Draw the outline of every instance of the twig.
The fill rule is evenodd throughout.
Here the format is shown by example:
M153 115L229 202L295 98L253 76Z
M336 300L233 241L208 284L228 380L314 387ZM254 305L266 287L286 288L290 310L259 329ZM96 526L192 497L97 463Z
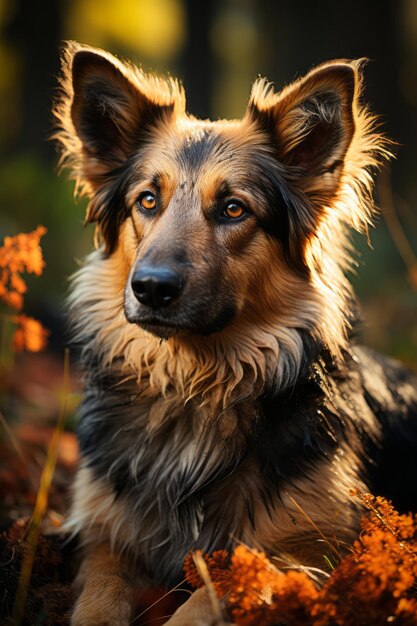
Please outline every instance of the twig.
M12 446L16 452L20 459L24 463L25 467L27 464L26 460L23 454L22 449L17 439L9 425L2 411L0 409L0 423L2 427Z
M388 229L407 270L410 282L413 288L417 290L417 257L405 233L398 216L394 203L389 171L385 168L381 173L378 179L378 191L383 215Z
M148 611L159 603L164 599L171 594L176 591L181 591L189 593L190 595L193 593L188 590L184 589L180 590L180 586L186 582L185 579L184 579L158 599L149 606L132 620L131 624L134 624L136 620L143 616Z
M290 494L286 493L286 495L312 526L328 546L331 551L336 555L339 560L341 555L331 542L323 533L317 525L311 518L304 510L295 500Z
M207 589L214 614L216 618L219 622L223 622L223 615L220 603L218 598L206 564L202 555L201 551L196 551L193 555L193 559L196 566L198 572L201 578L205 584Z
M20 577L14 603L12 615L12 622L13 626L20 626L23 620L26 602L36 549L40 532L40 525L47 509L49 493L55 469L58 453L58 448L62 433L64 429L67 413L69 382L69 352L66 348L64 359L64 391L62 399L60 414L48 448L48 453L45 465L41 476L40 483L35 506L28 528L24 553Z

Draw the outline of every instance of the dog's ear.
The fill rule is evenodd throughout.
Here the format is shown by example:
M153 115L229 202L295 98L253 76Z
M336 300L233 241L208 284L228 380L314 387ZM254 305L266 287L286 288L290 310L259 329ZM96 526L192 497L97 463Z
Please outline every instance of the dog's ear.
M319 186L322 194L331 195L336 189L345 157L353 136L355 127L355 116L354 111L358 85L358 72L356 64L346 61L334 61L320 66L312 71L306 76L290 85L277 94L272 93L270 86L264 81L259 81L254 85L247 115L270 134L275 146L277 157L282 163L291 167L292 174L303 178L303 187L306 192Z
M80 50L73 57L72 72L73 99L71 109L72 122L77 133L83 144L86 153L98 159L102 159L111 166L124 161L136 148L140 134L153 122L172 112L172 105L161 105L153 101L135 85L117 61L94 51Z
M131 156L135 158L141 146L150 141L159 127L170 124L175 116L185 114L185 97L181 86L173 79L164 80L152 75L146 75L134 66L120 61L106 52L69 42L63 51L59 96L55 102L54 113L56 121L56 130L52 138L57 140L61 150L60 166L69 168L72 176L76 181L76 191L91 198L87 209L86 223L96 222L108 253L113 250L117 242L119 226L129 214L125 201L125 193L129 178Z
M174 83L147 76L133 66L125 64L106 52L70 42L63 53L63 73L61 81L61 95L55 107L55 116L58 122L58 129L55 135L63 148L63 161L72 167L74 175L89 194L96 190L107 174L121 166L138 149L150 130L162 122L168 122L176 106L175 97L181 95L180 89Z

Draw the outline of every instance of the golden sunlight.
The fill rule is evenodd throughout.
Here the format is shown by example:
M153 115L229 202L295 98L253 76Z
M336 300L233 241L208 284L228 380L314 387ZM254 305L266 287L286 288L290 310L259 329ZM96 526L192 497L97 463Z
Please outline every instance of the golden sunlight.
M68 24L68 37L96 46L103 47L110 42L129 48L148 59L163 63L179 54L185 39L185 15L182 0L120 0L116 3L112 0L77 0L69 5Z

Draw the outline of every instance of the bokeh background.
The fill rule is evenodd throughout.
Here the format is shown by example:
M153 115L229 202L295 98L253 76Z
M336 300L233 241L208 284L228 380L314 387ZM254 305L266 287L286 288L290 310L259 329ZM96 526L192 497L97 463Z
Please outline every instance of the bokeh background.
M67 341L64 325L65 298L69 277L93 245L93 229L82 227L86 201L73 201L74 184L56 173L57 152L49 138L52 131L51 108L63 39L72 39L103 48L142 65L145 70L174 74L182 79L188 96L188 110L199 117L234 117L243 115L253 80L260 74L268 77L278 89L322 61L334 58L368 57L365 98L380 116L386 134L397 142L395 161L377 177L376 199L383 211L370 235L371 248L364 237L357 237L358 267L353 280L363 306L363 339L370 345L417 368L417 0L351 0L347 2L293 0L0 0L0 247L4 236L32 231L41 223L49 230L42 240L46 265L41 277L23 276L28 283L24 312L40 320L51 331L45 352L16 354L4 329L16 323L0 301L0 564L0 619L13 613L15 623L66 625L72 601L69 583L74 573L74 561L60 543L51 541L49 526L61 526L69 504L69 490L78 462L75 430L81 390L73 353L63 352ZM149 596L138 596L138 625L154 623L174 610L181 596L151 590ZM29 585L27 557L37 549ZM0 288L5 273L0 271Z
M396 160L378 182L378 200L386 211L371 234L372 250L363 239L357 239L360 253L357 277L352 278L363 303L365 340L378 349L401 358L412 366L417 366L417 209L417 0L351 0L347 2L297 0L95 0L0 0L0 236L34 229L40 223L49 228L43 244L47 266L42 277L30 282L26 309L51 329L50 349L60 351L64 344L62 313L67 280L81 258L92 248L92 230L82 226L85 202L73 200L73 184L56 175L56 150L48 138L51 132L51 105L59 69L59 52L62 40L73 39L103 48L141 64L146 69L180 76L188 93L188 110L199 117L239 117L244 111L252 81L260 74L268 76L279 88L324 59L366 57L371 60L366 69L366 97L374 111L380 113L386 133L398 143Z

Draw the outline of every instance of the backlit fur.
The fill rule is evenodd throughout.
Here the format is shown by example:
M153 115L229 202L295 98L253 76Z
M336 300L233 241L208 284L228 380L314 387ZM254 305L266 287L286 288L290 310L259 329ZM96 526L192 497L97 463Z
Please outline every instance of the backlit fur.
M352 344L350 334L357 315L354 296L345 273L352 268L351 229L366 232L373 218L372 171L390 153L373 117L361 103L362 63L341 60L325 63L277 94L263 78L255 82L243 120L204 122L186 113L184 92L178 82L150 76L104 52L72 43L65 48L59 98L55 110L62 166L70 169L78 192L90 197L86 220L97 224L97 247L73 278L70 305L74 342L80 346L86 389L79 430L82 459L68 525L87 548L87 556L96 545L108 544L114 554L126 554L138 579L170 584L180 576L182 559L194 547L211 550L241 541L268 551L291 563L318 564L324 551L316 531L349 543L357 529L358 510L349 497L351 487L369 488L373 453L377 458L385 430L382 415L397 416L402 425L417 404L412 385L390 361L381 366L377 358ZM176 301L156 313L137 301L130 282L136 271L145 265L172 267L183 276L182 292ZM221 209L231 196L247 207L241 221L230 222ZM142 193L150 189L158 199L157 212L147 215L137 203Z
M282 173L285 183L296 188L291 199L296 205L296 210L307 223L308 238L303 242L303 259L309 271L309 277L299 277L283 262L282 254L273 241L254 242L247 255L251 267L243 268L246 272L230 270L230 278L244 281L247 274L251 292L241 295L251 297L237 327L209 339L187 338L161 345L157 338L141 333L127 322L123 314L124 288L136 251L137 236L130 221L125 222L116 253L104 261L101 250L92 255L86 265L75 278L72 298L77 307L78 326L84 334L86 327L96 337L100 352L108 363L123 352L127 367L137 370L139 379L146 368L146 363L151 363L150 388L163 393L169 382L178 385L178 392L185 398L196 393L213 396L216 403L220 397L226 406L235 388L242 385L242 364L247 365L247 382L251 389L255 383L260 389L266 383L287 386L296 380L303 357L303 345L297 330L304 329L336 355L346 348L353 298L346 272L353 265L349 239L349 228L365 231L373 218L372 177L369 170L387 154L383 137L375 131L375 120L359 102L360 82L358 65L353 64L355 91L353 103L354 135L345 156L337 187L327 199L326 188L334 185L332 173L313 177ZM176 166L171 156L182 142L201 133L214 124L196 120L186 114L184 94L176 82L146 76L134 67L111 59L131 82L159 104L173 106L175 134L164 136L165 124L153 130L156 138L146 150L156 155L160 168L170 172ZM61 126L56 136L64 147L60 164L71 167L80 192L92 195L92 181L103 175L104 181L90 201L86 219L96 220L106 199L109 184L99 160L85 157L82 144L74 129L70 114L72 99L71 76L71 60L77 47L72 45L67 49L62 83L63 97L57 105L56 114ZM225 135L227 148L232 153L241 148L248 161L241 166L251 168L252 146L265 141L264 133L254 124L250 112L242 122L214 122ZM291 108L297 83L277 94L261 79L254 84L249 105L263 110L285 101L287 108ZM226 179L236 164L226 154L208 165L207 179L216 179L216 165ZM305 121L298 111L289 118L294 142L305 132ZM321 213L318 225L313 223L313 202ZM266 146L260 145L267 161L274 158ZM134 187L127 201L133 203L136 198ZM173 362L172 355L179 352L182 356ZM174 171L171 178L182 176ZM314 70L310 75L310 81L314 80ZM109 301L102 298L108 292ZM254 268L252 258L258 259Z

